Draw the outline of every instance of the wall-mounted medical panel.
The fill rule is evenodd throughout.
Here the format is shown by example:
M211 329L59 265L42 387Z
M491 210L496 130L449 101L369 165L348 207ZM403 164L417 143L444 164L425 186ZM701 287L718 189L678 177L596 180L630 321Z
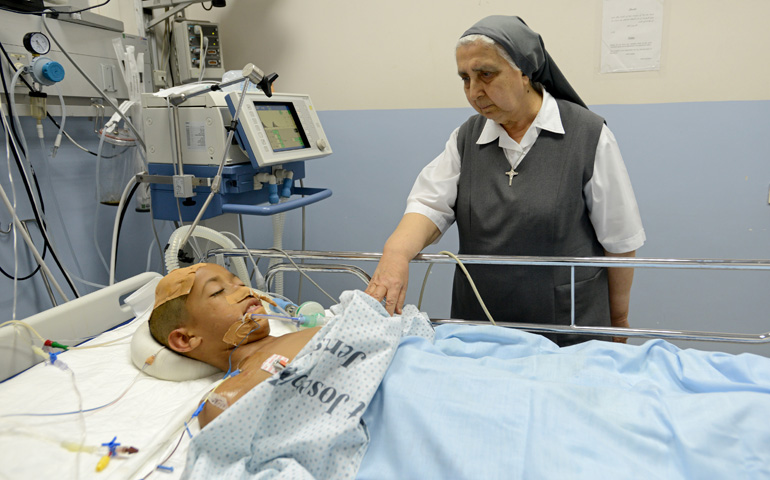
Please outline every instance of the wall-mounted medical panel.
M83 76L62 52L62 47L86 75L90 77L95 85L117 103L129 98L128 89L122 75L122 71L112 40L120 38L124 47L133 46L137 57L142 54L143 60L139 66L144 92L152 92L150 51L147 39L115 31L114 20L108 23L111 29L49 18L43 19L38 15L27 15L4 11L0 18L0 41L16 67L30 64L34 57L24 46L24 36L31 32L40 32L50 39L50 51L44 55L59 64L64 68L64 79L57 84L65 100L67 116L94 116L99 113L93 105L102 103L101 95ZM29 88L19 79L15 88L15 101L20 115L29 115ZM43 89L48 95L48 112L55 116L61 115L60 102L56 86ZM7 88L10 88L14 70L8 68L7 58L3 58L4 72ZM5 91L5 87L0 84L0 91ZM2 94L2 103L7 101Z
M174 79L176 83L188 83L203 80L221 80L224 73L225 73L218 25L203 21L187 20L173 23L174 47L174 54L172 58L174 67Z

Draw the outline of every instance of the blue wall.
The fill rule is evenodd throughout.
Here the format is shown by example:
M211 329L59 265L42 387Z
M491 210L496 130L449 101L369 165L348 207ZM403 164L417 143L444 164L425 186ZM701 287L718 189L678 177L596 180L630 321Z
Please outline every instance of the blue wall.
M770 101L637 105L602 105L591 109L604 116L619 141L634 187L649 240L637 255L649 258L770 258L770 207L768 203L770 136L767 132ZM332 198L307 207L307 250L379 252L403 213L405 200L420 169L441 151L451 131L473 113L469 108L451 109L350 111L320 111L320 117L335 154L307 163L306 186L332 188ZM638 269L632 294L631 320L634 325L677 329L756 332L770 330L768 292L770 272L722 272ZM79 262L87 280L106 283L106 273L94 253L93 220L98 213L100 245L107 256L115 207L94 206L95 158L83 154L65 141L56 159L49 160L50 174ZM129 210L125 221L120 248L118 280L144 270L152 235L148 215ZM433 267L422 308L436 318L448 317L452 266ZM39 278L19 292L19 318L50 306ZM245 218L246 243L253 248L272 246L272 222L265 218ZM315 279L335 296L345 289L363 286L356 278L334 274L318 274ZM71 119L66 123L73 136L94 151L98 143L88 119ZM287 213L284 249L301 248L301 212ZM425 266L412 267L408 303L417 303ZM0 307L9 319L13 283L0 277ZM453 227L438 244L427 248L428 252L457 249L456 231ZM12 247L7 236L0 236L0 261L4 269L12 268ZM770 348L707 344L698 347L735 352L746 350L770 355ZM313 299L330 304L309 282L303 282L302 300ZM298 275L287 273L285 294L296 298ZM156 222L164 243L173 229L169 222ZM359 265L371 274L376 264L365 261ZM28 138L35 132L31 122L24 122ZM0 224L6 229L9 216L2 210ZM68 248L60 246L61 251L72 266ZM5 188L8 178L0 178Z
M95 251L98 247L108 262L116 207L96 203L96 157L83 152L64 139L55 159L49 156L57 130L51 122L45 121L46 150L44 155L36 135L34 120L23 117L22 124L29 147L29 155L41 188L50 231L61 261L71 274L91 282L104 285L108 282L108 274ZM119 280L145 271L149 246L153 238L149 214L135 212L133 202L124 217L116 274ZM18 283L17 320L53 306L39 273L31 279ZM96 153L99 139L93 132L93 121L82 118L69 118L66 122L66 130L78 143ZM15 162L11 159L11 170L14 174L18 215L22 219L32 218L32 210L22 186ZM13 282L3 276L0 280L0 308L3 320L11 318L13 299ZM12 274L14 266L12 235L0 235L0 267ZM20 277L29 274L36 264L19 234L18 243ZM65 282L49 252L46 256L46 262L69 299L75 296ZM7 164L2 161L0 181L10 198L11 194ZM0 226L6 231L11 218L4 206L0 206ZM157 227L164 243L173 227L157 221ZM42 253L43 243L36 227L32 225L30 229L38 250ZM75 285L82 295L97 289L76 281ZM103 148L103 154L108 157L124 150L109 146ZM157 247L154 247L152 265L159 268ZM101 167L106 168L111 160L102 159ZM5 152L5 140L3 136L2 147Z
M636 193L648 240L637 256L651 258L717 258L770 259L770 207L768 203L770 137L766 134L770 102L718 102L645 105L605 105L591 108L605 118L619 141ZM327 185L334 189L334 197L309 209L310 249L379 251L400 218L413 180L422 167L441 151L451 131L473 112L469 109L418 110L321 112L321 119L335 151L333 157L308 163L308 178L319 185ZM759 332L770 330L768 290L770 286L770 272L747 272L638 269L632 295L631 318L634 325L692 330ZM448 317L451 267L433 267L423 308L435 317ZM408 302L417 303L424 268L417 266L412 269ZM427 252L456 251L456 232L453 226L438 245L428 247ZM708 344L699 348L744 351L743 346ZM769 346L744 349L769 355Z

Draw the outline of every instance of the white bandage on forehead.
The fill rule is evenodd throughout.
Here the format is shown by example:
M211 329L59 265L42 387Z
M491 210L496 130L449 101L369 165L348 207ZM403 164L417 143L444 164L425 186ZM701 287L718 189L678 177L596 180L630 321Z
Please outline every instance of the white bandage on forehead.
M206 265L204 262L187 267L173 270L160 280L156 287L155 294L155 302L153 308L154 309L167 302L176 298L189 294L193 286L197 270Z

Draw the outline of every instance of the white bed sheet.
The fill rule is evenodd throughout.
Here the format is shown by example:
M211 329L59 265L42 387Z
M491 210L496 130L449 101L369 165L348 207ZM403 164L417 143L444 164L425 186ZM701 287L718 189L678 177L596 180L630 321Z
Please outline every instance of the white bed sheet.
M126 324L104 333L82 345L87 346L116 341L112 344L89 349L72 349L58 356L68 367L67 371L41 363L0 384L0 479L54 478L106 480L152 478L175 480L181 477L190 438L185 428L194 436L200 431L197 420L189 421L199 402L224 373L187 381L165 381L143 373L131 361L131 337L138 327L148 319L154 295L155 278L138 291L135 300L127 299L138 316ZM140 449L136 454L111 459L104 471L96 472L96 466L102 455L83 452L78 454L61 447L63 441L92 446L110 442L115 437L122 446L132 446ZM27 413L58 413L89 409L113 402L120 397L113 405L80 415L36 416L18 416ZM271 335L276 336L294 331L292 326L270 319ZM173 455L162 465L172 467L173 471L154 469L173 451ZM67 339L51 339L68 345ZM82 402L82 408L78 403L78 391Z
M150 478L175 479L181 477L189 436L183 432L184 425L205 393L222 374L184 382L165 381L146 375L133 365L130 358L130 336L144 318L139 318L126 325L105 333L85 345L121 339L115 344L94 349L68 351L59 356L74 374L75 383L82 397L83 410L100 406L117 399L131 384L130 389L114 405L82 415L50 416L6 416L21 413L44 413L78 411L78 398L70 373L46 364L39 364L0 385L0 478L16 479L31 478L129 479L140 478L152 471L183 434L182 442L166 465L173 467L174 472L156 471ZM102 472L96 472L96 464L102 456L91 453L73 453L60 446L61 441L80 442L85 428L84 444L90 446L110 442L115 436L121 445L137 447L139 452L125 458L113 458ZM193 435L199 430L195 421L188 425Z

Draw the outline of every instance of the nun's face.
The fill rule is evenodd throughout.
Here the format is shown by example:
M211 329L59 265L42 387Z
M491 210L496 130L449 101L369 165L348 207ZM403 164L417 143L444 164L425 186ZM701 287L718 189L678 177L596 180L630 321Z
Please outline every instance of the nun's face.
M476 42L456 48L456 58L459 76L462 80L466 97L473 108L483 116L504 126L531 122L531 113L530 96L527 92L531 89L528 78L522 72L515 69L500 55L495 47L481 42Z

